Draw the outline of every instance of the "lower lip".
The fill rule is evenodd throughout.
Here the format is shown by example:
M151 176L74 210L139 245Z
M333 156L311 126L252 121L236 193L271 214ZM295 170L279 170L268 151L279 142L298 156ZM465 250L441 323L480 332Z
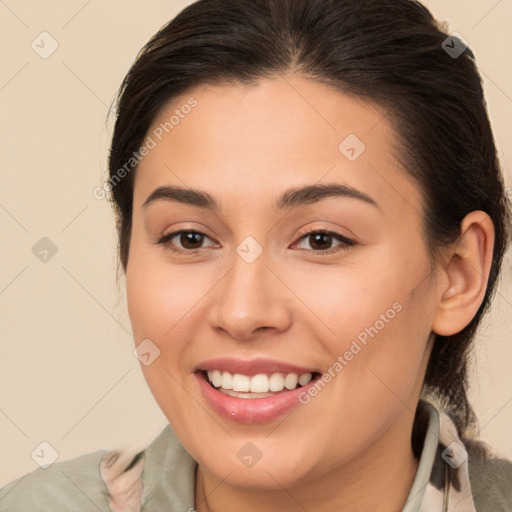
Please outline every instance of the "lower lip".
M301 403L298 398L301 393L306 392L310 386L314 385L318 377L309 382L307 385L291 390L282 392L271 397L257 398L241 398L228 396L220 392L210 384L206 377L203 373L199 372L194 374L198 380L200 388L206 400L213 409L224 418L240 423L253 424L259 424L267 422L282 416L293 408Z

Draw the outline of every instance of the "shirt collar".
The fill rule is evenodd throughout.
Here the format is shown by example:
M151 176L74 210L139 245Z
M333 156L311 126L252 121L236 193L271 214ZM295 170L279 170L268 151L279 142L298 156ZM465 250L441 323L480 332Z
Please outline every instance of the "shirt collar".
M418 404L418 413L423 414L427 417L428 425L418 468L408 497L403 512L445 512L449 511L477 512L473 501L468 468L468 455L464 445L459 436L455 424L445 412L435 397L428 395L423 395Z
M174 433L170 425L167 425L160 434L143 452L138 454L124 470L114 464L108 467L108 462L115 458L116 452L107 452L100 463L100 473L110 493L110 505L113 512L137 512L142 508L158 512L177 510L194 510L196 462L185 450ZM446 512L450 503L450 511L476 512L472 496L469 478L467 453L454 424L435 399L429 396L421 396L416 414L420 414L427 426L417 470L409 494L402 512Z

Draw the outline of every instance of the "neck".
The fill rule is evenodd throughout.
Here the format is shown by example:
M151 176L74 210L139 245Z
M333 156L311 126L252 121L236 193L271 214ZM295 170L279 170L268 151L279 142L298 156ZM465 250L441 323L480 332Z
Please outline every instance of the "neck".
M414 456L411 445L413 415L406 409L400 421L355 459L311 479L302 481L298 485L284 489L276 480L276 489L243 488L230 485L228 481L221 479L199 466L197 472L195 501L197 512L275 512L285 510L292 512L325 512L345 510L356 512L375 510L382 512L395 512L402 509L408 496L419 462Z

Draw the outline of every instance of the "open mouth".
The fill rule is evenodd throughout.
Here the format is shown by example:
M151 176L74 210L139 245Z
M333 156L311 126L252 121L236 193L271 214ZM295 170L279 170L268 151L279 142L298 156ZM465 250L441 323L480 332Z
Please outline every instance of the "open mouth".
M248 399L269 397L281 394L305 386L320 375L316 372L299 374L295 373L282 373L278 372L270 373L262 373L254 375L247 375L217 370L200 371L206 381L215 389L222 394L233 397Z

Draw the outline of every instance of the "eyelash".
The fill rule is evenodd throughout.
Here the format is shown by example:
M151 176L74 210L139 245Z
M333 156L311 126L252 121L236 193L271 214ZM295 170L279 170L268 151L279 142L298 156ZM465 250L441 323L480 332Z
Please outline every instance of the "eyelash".
M342 244L324 251L317 251L310 249L298 249L305 251L312 252L316 255L321 255L332 254L341 251L345 251L357 244L354 241L336 232L323 229L316 230L300 233L297 241L294 245L310 236L319 234L329 236L338 241ZM179 249L169 243L171 239L178 235L185 233L197 234L209 238L207 235L199 231L193 230L180 230L162 236L156 243L165 247L165 249L178 254L196 254L206 248L188 249Z

